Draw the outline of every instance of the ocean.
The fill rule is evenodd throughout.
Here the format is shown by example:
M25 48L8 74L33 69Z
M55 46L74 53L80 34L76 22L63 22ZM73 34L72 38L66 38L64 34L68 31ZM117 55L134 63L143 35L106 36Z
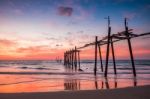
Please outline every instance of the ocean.
M112 61L109 61L108 72L108 77L106 78L105 79L104 74L105 73L101 72L101 66L99 61L98 60L97 69L97 76L94 76L94 61L92 60L82 60L81 63L81 69L84 71L77 71L69 69L64 66L63 62L59 62L47 60L1 60L0 63L0 93L8 93L29 92L44 92L63 91L84 90L90 90L101 89L99 90L108 89L119 88L133 86L150 85L150 60L135 60L135 65L136 69L137 77L134 77L132 71L132 66L130 60L117 60L116 63L117 71L117 75L114 74L113 63ZM103 61L103 64L105 68L105 61Z

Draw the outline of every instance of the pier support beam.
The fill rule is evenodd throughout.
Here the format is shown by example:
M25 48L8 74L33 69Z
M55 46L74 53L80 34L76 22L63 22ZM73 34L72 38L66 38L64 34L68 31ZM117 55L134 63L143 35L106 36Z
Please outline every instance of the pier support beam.
M72 49L72 69L73 71L74 62L73 64L74 60L74 51Z
M107 47L106 58L105 71L105 77L107 77L108 67L109 54L109 50L110 42L110 38L111 28L110 26L108 30L108 34Z
M80 51L78 51L78 59L79 71L81 69L80 66Z
M69 68L71 68L72 59L71 61L72 58L71 57L71 49L69 52Z
M109 49L110 41L111 29L110 24L110 20L109 15L107 19L108 19L108 34L107 39L108 37L107 42L107 46L106 59L105 69L105 73L104 76L107 77L108 67L109 53Z
M98 37L96 35L95 40L95 61L94 70L94 74L96 77L97 67L97 47L98 43L97 45Z
M67 50L67 67L69 67L69 52Z
M114 70L115 76L117 74L116 67L115 57L114 50L114 46L112 41L112 37L111 39L111 43L112 55L113 60Z
M130 55L132 66L133 72L133 74L136 78L136 73L134 61L134 57L133 56L131 42L129 36L127 22L127 18L125 18L125 26L126 36L129 38L127 39L129 48Z
M74 62L75 66L75 70L77 70L77 50L75 45L75 53L74 51L75 55L75 61Z
M64 64L65 66L66 58L66 53L64 51Z
M102 56L101 51L101 47L102 46L98 45L99 51L100 60L101 66L101 70L103 73L103 67Z

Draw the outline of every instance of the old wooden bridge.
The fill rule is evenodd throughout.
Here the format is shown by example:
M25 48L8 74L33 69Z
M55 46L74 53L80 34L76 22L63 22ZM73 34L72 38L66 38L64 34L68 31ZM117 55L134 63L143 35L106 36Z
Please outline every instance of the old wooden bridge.
M104 74L105 77L107 77L108 69L109 53L110 47L112 51L112 56L114 72L115 76L117 74L115 58L114 43L117 42L124 40L127 40L130 56L131 61L132 65L132 68L134 77L136 77L136 71L135 66L134 59L132 51L131 39L134 38L142 36L150 35L150 32L146 33L136 34L132 33L132 30L134 29L129 29L127 23L127 18L125 18L124 23L125 27L125 31L119 32L115 34L111 34L111 31L110 20L109 16L107 17L108 21L108 35L100 40L99 41L97 36L95 37L95 41L91 43L85 44L84 46L78 47L75 46L75 48L71 50L66 51L64 54L64 65L69 68L71 68L73 70L81 70L80 65L80 49L82 49L86 47L93 46L95 46L95 57L94 61L95 59L94 66L94 75L98 74L97 73L97 59L98 53L99 51L99 55L101 66L101 70ZM107 45L106 54L106 58L105 69L104 71L102 60L101 46L103 45Z

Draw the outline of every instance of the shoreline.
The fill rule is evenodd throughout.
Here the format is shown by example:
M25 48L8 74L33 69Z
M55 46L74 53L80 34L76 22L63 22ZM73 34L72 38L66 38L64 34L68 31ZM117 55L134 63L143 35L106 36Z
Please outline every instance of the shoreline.
M72 71L65 73L67 72L56 72L58 73L54 72L42 72L36 71L38 72L34 72L26 71L28 72L25 71L21 72L23 71L19 72L6 72L8 71L4 72L0 71L0 75L5 75L9 74L16 75L28 75L32 74L41 75L53 75L51 74L58 75L66 75L70 74L68 75L81 74L93 74L94 76L93 72L79 72L81 71L75 72L70 72ZM119 74L133 74L130 72L123 72L121 73L116 73ZM136 72L139 74L150 74L149 72L141 73L143 72ZM99 72L96 74L104 74L100 72ZM107 73L110 74L114 74L112 71L111 73Z
M0 93L0 99L51 99L49 98L54 99L121 99L119 98L124 99L150 99L150 85L144 85L146 86L129 87L123 88L111 89L95 90L89 90L73 91L68 91L52 92L39 92L23 93Z

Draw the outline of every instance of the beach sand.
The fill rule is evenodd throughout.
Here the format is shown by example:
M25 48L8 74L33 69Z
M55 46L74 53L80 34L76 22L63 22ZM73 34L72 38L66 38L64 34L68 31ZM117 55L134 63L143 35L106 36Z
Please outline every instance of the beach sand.
M133 87L123 88L113 89L95 90L79 91L69 91L53 92L43 92L27 93L0 93L0 99L150 99L150 85L148 85L144 86Z

